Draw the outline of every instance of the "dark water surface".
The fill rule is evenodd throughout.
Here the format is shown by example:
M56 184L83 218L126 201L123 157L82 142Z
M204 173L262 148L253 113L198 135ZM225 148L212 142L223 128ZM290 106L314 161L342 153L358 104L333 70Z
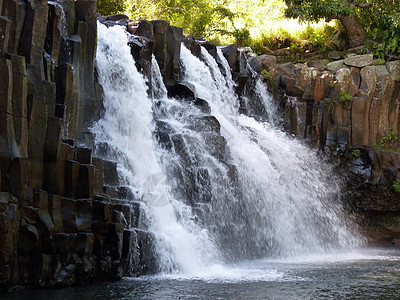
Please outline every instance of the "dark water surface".
M373 248L350 253L338 253L330 255L303 257L294 259L276 260L263 260L248 262L233 266L214 266L191 275L164 275L136 278L126 278L118 282L74 288L68 288L56 290L42 290L19 292L7 295L7 299L78 299L82 300L95 299L400 299L400 248Z

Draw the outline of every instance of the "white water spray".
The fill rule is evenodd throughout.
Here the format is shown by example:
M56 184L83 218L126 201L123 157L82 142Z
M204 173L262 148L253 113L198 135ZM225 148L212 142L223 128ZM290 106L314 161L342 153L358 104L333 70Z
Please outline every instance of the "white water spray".
M117 26L108 28L99 23L96 62L100 81L104 89L104 117L92 127L98 145L106 143L109 151L108 158L118 162L118 168L122 182L136 192L148 219L148 229L153 236L160 271L194 275L226 272L220 265L227 262L266 257L283 257L328 252L333 249L360 246L358 235L351 231L337 202L340 191L340 183L312 151L273 128L275 108L269 95L260 82L256 84L258 96L262 98L271 123L261 123L252 118L239 114L239 100L234 91L234 84L226 61L218 50L218 54L227 75L222 75L215 60L203 48L202 53L205 63L194 57L186 48L182 47L181 55L184 79L195 86L197 96L208 101L212 111L212 117L188 101L180 99L169 99L156 62L153 56L151 70L151 96L149 98L145 78L137 71L127 43L127 36L122 27ZM223 137L219 136L219 126Z
M330 170L329 166L322 164L314 152L298 142L289 138L283 133L272 128L270 124L264 124L233 111L240 99L225 92L220 85L221 80L217 80L219 71L212 57L204 49L202 52L204 63L192 55L184 46L181 52L181 58L184 69L184 79L195 86L198 96L209 101L214 116L218 119L231 153L231 163L237 167L239 189L242 194L235 205L240 205L244 223L236 231L232 231L231 244L242 243L241 253L235 254L242 258L265 256L288 256L329 251L336 248L354 247L361 245L359 236L351 230L352 223L349 227L338 202L340 195L340 183ZM231 215L224 213L229 210L230 203L216 202L215 208L221 228L232 226ZM221 109L221 103L228 103L231 109ZM272 104L268 99L262 102L266 105ZM262 96L267 91L257 91Z
M153 119L152 101L147 94L147 86L144 78L137 70L129 48L127 44L127 35L122 27L118 26L107 28L103 24L98 24L98 41L96 61L100 82L104 89L104 117L96 123L92 129L96 136L95 144L108 144L110 158L118 162L118 169L122 182L131 187L143 201L142 208L149 220L148 229L154 237L154 241L159 265L161 272L167 272L178 271L188 273L197 271L206 266L209 261L218 261L218 256L207 230L201 228L195 223L191 207L173 199L170 194L164 180L165 176L158 160L159 153L153 139L154 124ZM159 87L156 97L165 97L165 87L155 78L153 84ZM157 66L153 64L153 73L159 73Z

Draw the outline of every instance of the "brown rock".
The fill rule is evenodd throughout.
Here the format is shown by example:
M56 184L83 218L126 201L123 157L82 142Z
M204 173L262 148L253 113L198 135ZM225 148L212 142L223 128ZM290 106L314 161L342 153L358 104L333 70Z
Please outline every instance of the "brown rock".
M154 38L153 26L151 22L146 20L140 20L138 21L129 21L127 28L128 32L134 35L139 36L143 36L145 37L153 40Z
M63 232L69 233L76 232L76 217L77 213L76 204L76 200L64 197L62 197L61 200L61 213L63 225Z
M263 55L257 56L251 59L249 63L252 68L258 73L262 72L261 71L261 70L265 70L269 72L270 76L270 78L274 78L276 74L276 70L277 60L276 56L271 55L267 55Z
M18 200L9 193L0 193L0 269L0 284L6 284L15 280L18 279L18 266L16 262L18 255L18 245L19 237L20 217L21 213L17 204Z
M373 66L375 70L376 78L376 90L374 96L374 97L381 98L386 90L388 86L389 82L389 77L390 75L385 65L380 65L376 66Z
M13 72L13 83L12 106L16 143L18 146L18 156L24 158L28 156L28 116L27 111L28 107L27 102L27 83L26 70L25 57L15 55L11 55L11 59Z
M369 116L370 104L372 99L365 96L361 97L354 97L352 101L352 147L358 147L367 146L369 141L368 137L369 133Z
M376 89L376 71L373 65L369 67L366 67L362 69L360 73L361 77L360 92L364 95L368 97L372 97L375 93Z
M54 225L54 229L56 233L61 233L64 229L61 208L61 202L62 204L61 196L57 195L51 195L49 201L49 211L52 218L52 221Z
M76 220L77 230L80 232L90 232L91 230L92 216L92 203L91 199L81 199L76 201L76 212L77 210Z
M80 168L80 164L77 162L72 160L68 160L66 161L65 170L65 186L64 195L68 197L74 197L76 193L78 182L78 177Z
M10 36L11 20L6 17L2 16L0 16L0 55L2 56L7 52L8 48L9 36Z

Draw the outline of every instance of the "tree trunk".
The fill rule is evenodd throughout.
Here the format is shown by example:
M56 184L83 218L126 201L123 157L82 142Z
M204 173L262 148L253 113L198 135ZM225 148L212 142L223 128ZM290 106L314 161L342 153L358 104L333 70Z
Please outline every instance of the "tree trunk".
M357 47L363 45L367 38L366 32L365 31L359 22L357 16L352 16L348 17L344 16L340 16L338 19L340 20L346 31L349 41L349 48L352 48Z

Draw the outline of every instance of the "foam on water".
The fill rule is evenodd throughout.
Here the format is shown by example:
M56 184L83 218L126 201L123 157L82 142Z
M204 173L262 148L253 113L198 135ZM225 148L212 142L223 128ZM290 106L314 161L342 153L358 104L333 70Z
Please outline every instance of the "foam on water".
M240 100L234 91L234 84L226 61L218 50L218 56L225 74L221 73L217 63L203 48L201 61L183 47L181 52L182 78L195 86L197 96L208 101L211 111L221 127L222 140L214 127L198 130L198 121L206 119L214 125L213 119L190 101L168 98L156 60L152 59L150 84L152 88L149 96L146 80L137 70L127 43L127 35L122 27L116 26L108 28L99 23L96 63L100 82L104 89L104 115L93 127L96 146L108 148L106 158L117 162L121 181L135 192L137 198L131 201L140 201L146 220L142 230L147 230L154 238L157 262L161 276L180 278L201 278L205 280L280 280L286 277L274 269L264 266L256 267L261 258L287 259L327 253L360 246L362 242L351 221L347 220L340 205L340 180L334 176L329 165L322 163L315 152L275 128L276 123L272 98L260 81L255 85L257 97L261 97L268 116L266 124L239 113Z
M98 23L98 43L96 61L100 82L104 89L104 115L92 128L97 146L106 144L108 149L107 158L117 161L121 181L136 191L137 197L142 200L142 210L147 218L147 228L154 238L160 272L187 272L204 268L209 262L218 260L218 253L206 229L200 227L195 222L191 207L173 198L165 181L165 176L159 161L160 154L153 138L154 127L152 101L147 94L147 87L145 79L137 70L127 42L127 35L122 26L107 27ZM165 93L159 90L156 97L164 97ZM153 84L165 89L155 80ZM154 72L159 72L155 66Z

